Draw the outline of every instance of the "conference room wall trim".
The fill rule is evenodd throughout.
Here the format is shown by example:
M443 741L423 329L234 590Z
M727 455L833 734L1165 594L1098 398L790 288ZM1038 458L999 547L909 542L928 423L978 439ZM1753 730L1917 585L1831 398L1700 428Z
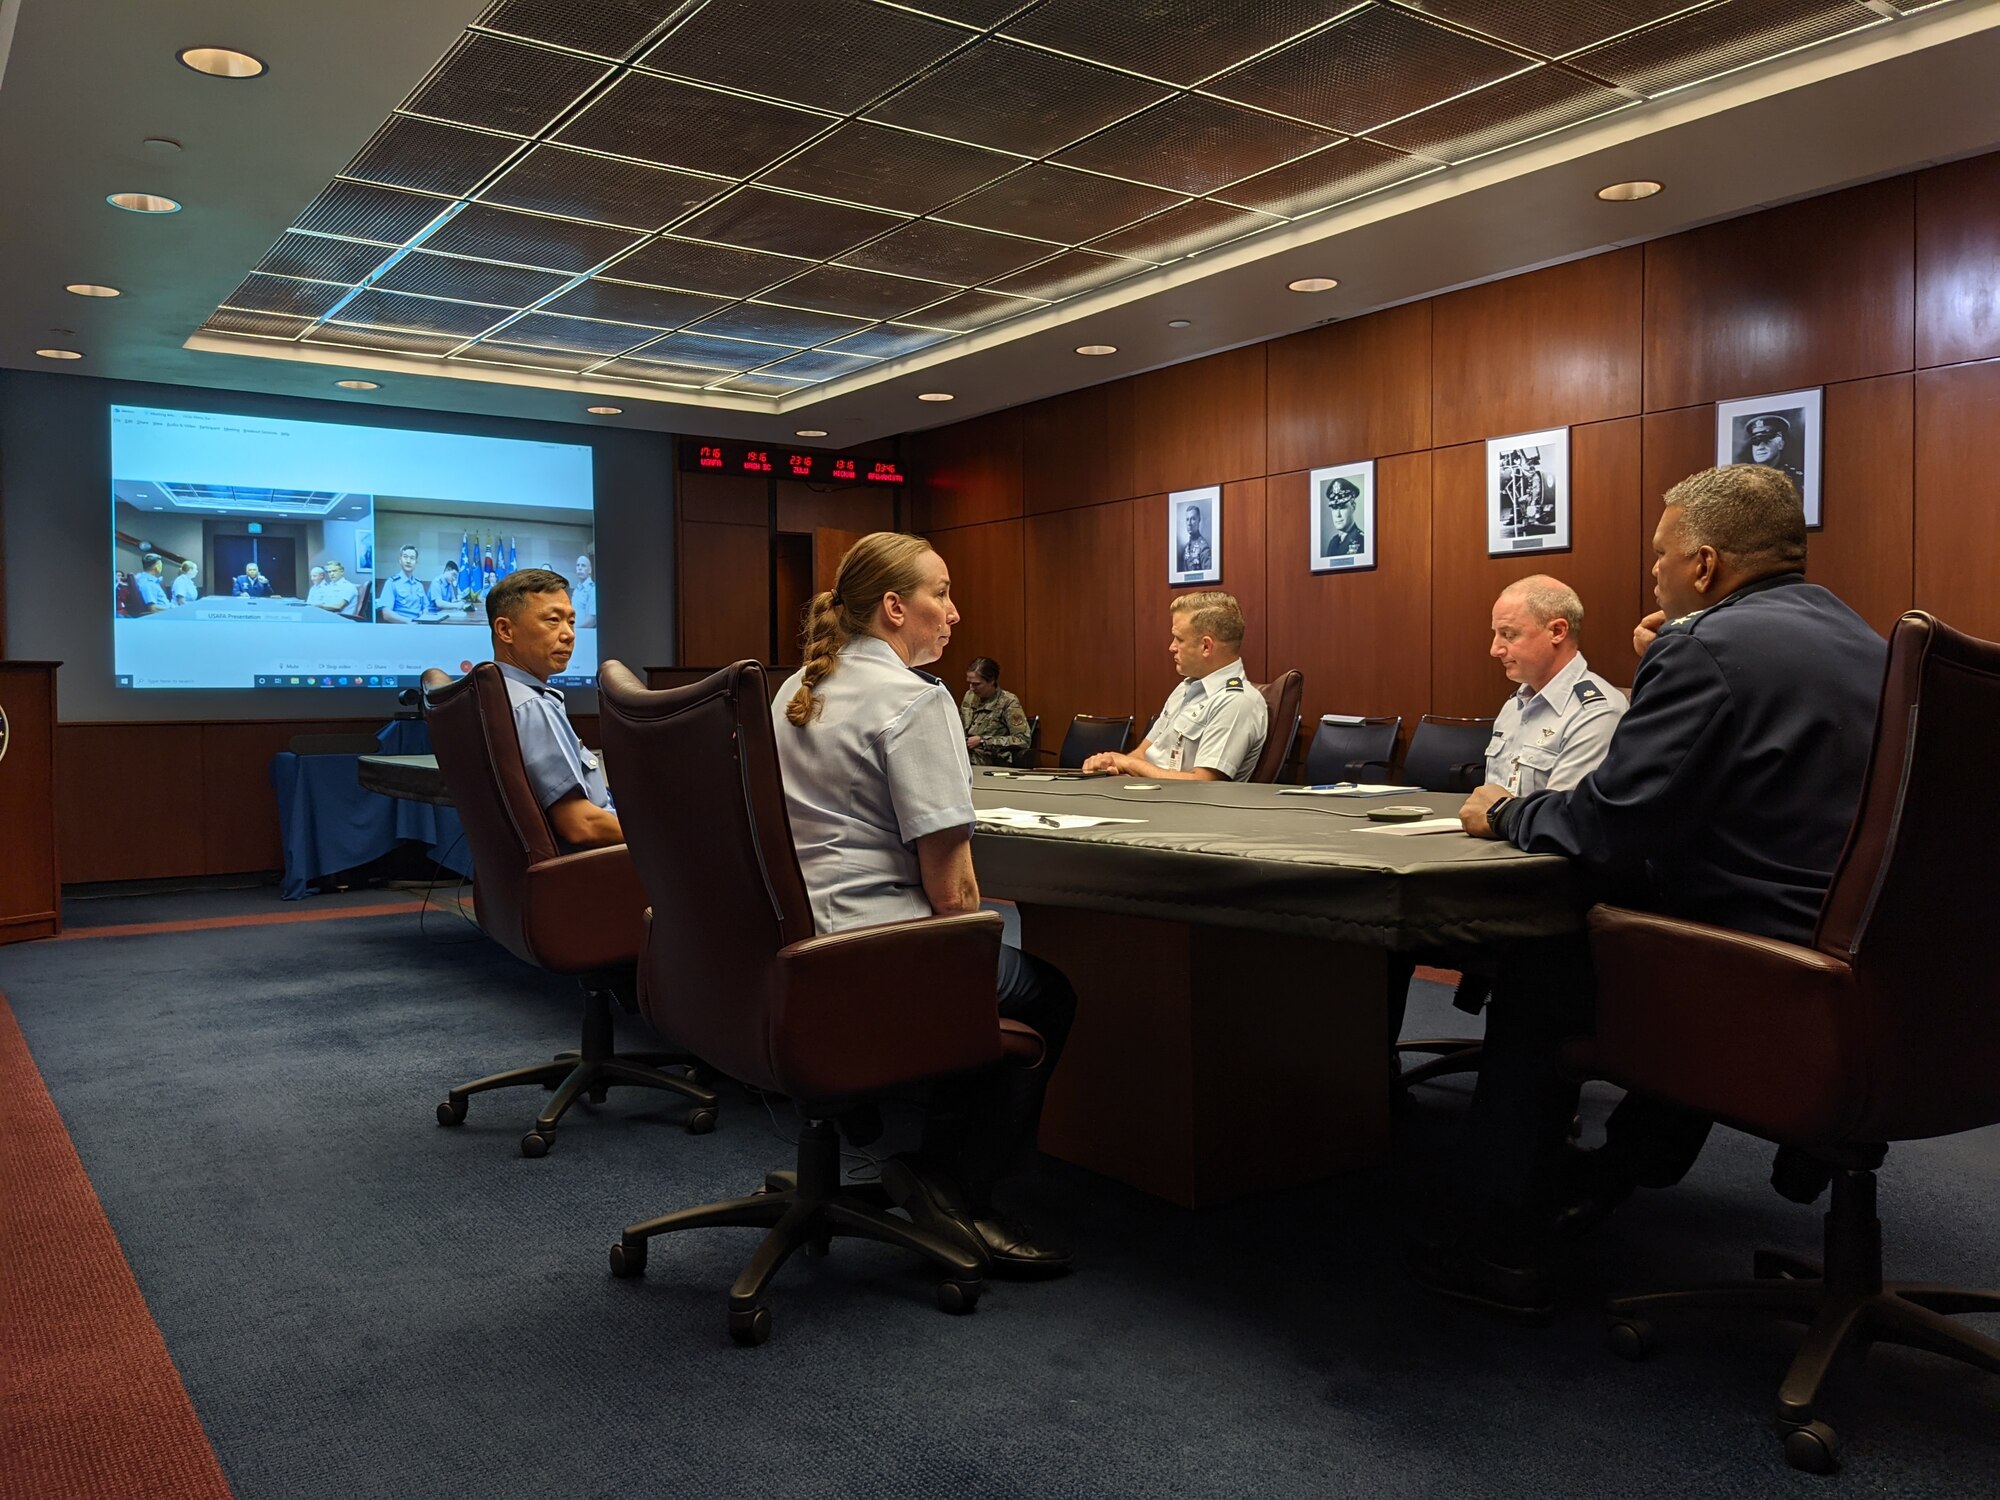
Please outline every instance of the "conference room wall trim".
M1714 461L1714 402L1808 386L1825 386L1824 529L1811 535L1809 575L1836 590L1880 631L1916 605L1980 635L2000 636L2000 596L1989 576L2000 545L2000 201L2000 152L1856 187L911 435L912 525L939 543L965 616L938 671L954 684L972 655L995 655L1053 747L1073 712L1152 714L1173 683L1166 650L1165 494L1177 488L1223 484L1223 587L1242 598L1251 624L1243 659L1254 677L1303 668L1307 725L1328 712L1421 714L1492 715L1507 685L1486 653L1491 600L1507 582L1541 568L1577 586L1588 609L1584 644L1595 668L1629 686L1631 623L1651 608L1651 538L1666 487ZM1487 558L1483 521L1485 438L1553 426L1572 428L1572 548L1537 558ZM1378 570L1360 575L1309 573L1307 470L1365 457L1378 460Z

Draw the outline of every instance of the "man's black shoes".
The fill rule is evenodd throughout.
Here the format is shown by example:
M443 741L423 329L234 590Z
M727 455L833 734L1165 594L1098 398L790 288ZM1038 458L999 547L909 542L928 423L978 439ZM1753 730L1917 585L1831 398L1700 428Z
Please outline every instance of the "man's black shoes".
M1410 1277L1427 1290L1510 1321L1537 1326L1546 1324L1554 1314L1554 1277L1541 1265L1509 1265L1490 1258L1462 1239L1438 1244L1411 1244L1405 1248L1404 1265Z
M981 1245L987 1264L987 1272L999 1279L1016 1280L1041 1279L1064 1274L1071 1268L1071 1258L1067 1249L1040 1241L1031 1227L994 1211L971 1220L971 1226Z
M1065 1273L1072 1264L1067 1250L1038 1241L1032 1229L993 1210L977 1215L966 1206L957 1190L935 1171L920 1167L905 1156L896 1156L882 1164L882 1181L893 1202L907 1213L915 1225L956 1248L962 1248L979 1261L982 1273L1000 1279L1040 1279Z
M1559 1170L1558 1202L1550 1222L1550 1230L1558 1239L1577 1240L1598 1226L1630 1196L1636 1184L1634 1178L1603 1150L1583 1150L1567 1146Z

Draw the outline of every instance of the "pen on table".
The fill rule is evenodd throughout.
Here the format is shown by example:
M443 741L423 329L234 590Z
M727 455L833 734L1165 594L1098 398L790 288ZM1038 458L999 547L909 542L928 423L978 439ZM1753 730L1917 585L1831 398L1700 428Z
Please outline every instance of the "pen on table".
M1046 815L1037 815L1036 820L1038 824L1046 826L1059 828L1062 826L1059 819Z

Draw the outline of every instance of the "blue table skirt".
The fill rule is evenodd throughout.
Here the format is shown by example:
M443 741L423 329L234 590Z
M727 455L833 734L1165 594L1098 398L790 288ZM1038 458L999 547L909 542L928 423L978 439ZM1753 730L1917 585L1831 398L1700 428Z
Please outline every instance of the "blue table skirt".
M358 756L341 754L299 756L287 751L274 756L270 775L277 796L284 861L283 899L299 899L312 893L312 880L370 863L409 839L422 842L442 866L464 876L473 873L460 820L454 809L389 797L362 789L358 782ZM423 754L431 751L426 727L419 722L392 721L377 738L383 754Z

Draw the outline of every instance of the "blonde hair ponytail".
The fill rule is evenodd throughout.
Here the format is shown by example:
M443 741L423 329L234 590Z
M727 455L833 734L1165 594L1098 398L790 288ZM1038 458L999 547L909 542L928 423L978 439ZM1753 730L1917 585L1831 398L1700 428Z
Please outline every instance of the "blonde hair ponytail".
M788 723L803 729L818 717L823 702L813 691L838 668L838 652L855 636L868 633L884 594L913 594L923 583L922 559L933 550L924 538L902 533L878 532L863 536L843 557L836 573L834 589L816 594L807 609L801 640L804 663L801 685L785 709Z

